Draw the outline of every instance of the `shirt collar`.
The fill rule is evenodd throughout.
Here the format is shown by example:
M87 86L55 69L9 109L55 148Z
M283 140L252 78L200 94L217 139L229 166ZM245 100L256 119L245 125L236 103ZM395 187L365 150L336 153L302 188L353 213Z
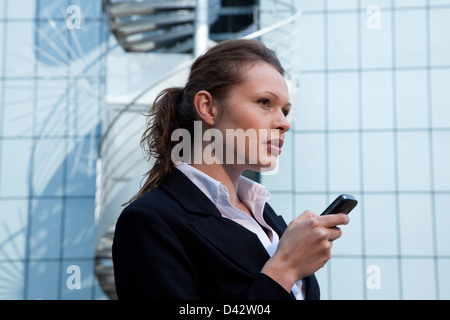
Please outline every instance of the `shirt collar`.
M229 201L229 196L227 188L220 182L214 179L201 171L186 163L182 162L175 165L177 169L181 171L207 196L218 208L222 215L228 217L229 211L224 210L224 207L232 207ZM267 228L271 229L263 219L263 212L265 204L270 197L270 193L267 188L260 184L240 175L238 186L238 195L240 199L247 207L251 212L258 223ZM244 215L248 217L245 213L241 211Z

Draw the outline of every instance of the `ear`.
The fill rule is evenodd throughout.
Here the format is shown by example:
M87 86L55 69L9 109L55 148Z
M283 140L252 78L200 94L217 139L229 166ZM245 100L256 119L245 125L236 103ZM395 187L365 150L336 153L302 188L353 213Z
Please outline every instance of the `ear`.
M217 115L216 105L213 100L213 98L209 92L202 90L197 93L194 98L194 104L198 114L203 121L208 125L213 126L216 121L216 113Z

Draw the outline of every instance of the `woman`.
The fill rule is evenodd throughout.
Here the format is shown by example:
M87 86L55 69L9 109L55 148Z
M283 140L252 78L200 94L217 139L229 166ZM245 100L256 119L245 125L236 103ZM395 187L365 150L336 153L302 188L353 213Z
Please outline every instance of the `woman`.
M305 211L287 226L282 217L277 215L267 203L270 193L262 186L240 175L246 169L259 171L273 168L281 151L284 137L290 126L286 118L291 107L287 85L283 77L284 71L274 52L255 40L228 40L218 44L194 61L186 87L165 89L159 96L152 107L147 129L143 135L142 141L155 161L142 188L120 215L116 227L113 246L113 257L117 296L122 299L319 299L319 286L313 274L329 260L332 241L340 237L342 231L336 226L348 223L348 217L343 214L319 216L310 211Z

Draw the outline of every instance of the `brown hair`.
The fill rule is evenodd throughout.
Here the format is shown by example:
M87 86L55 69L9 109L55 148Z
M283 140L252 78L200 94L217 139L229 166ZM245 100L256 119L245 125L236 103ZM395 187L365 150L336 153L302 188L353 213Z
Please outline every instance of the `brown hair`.
M224 101L230 88L244 81L241 72L243 65L261 61L270 64L283 76L285 71L281 65L274 51L268 48L256 40L233 39L220 42L195 60L191 67L189 77L185 88L175 87L163 90L156 98L147 119L147 128L142 136L141 145L145 150L149 161L152 157L155 161L153 167L144 175L148 178L140 190L130 201L134 200L145 194L158 185L167 177L173 173L173 163L171 157L172 148L178 143L170 140L172 133L175 129L182 128L187 129L192 136L194 120L200 120L193 103L195 95L202 90L208 91L215 100Z

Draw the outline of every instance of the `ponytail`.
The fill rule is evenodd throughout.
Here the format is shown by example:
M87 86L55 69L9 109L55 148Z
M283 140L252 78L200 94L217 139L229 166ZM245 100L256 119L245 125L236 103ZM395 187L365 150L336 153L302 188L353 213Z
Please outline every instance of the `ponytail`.
M147 177L144 184L136 195L128 202L123 205L125 205L131 202L145 194L158 185L167 177L173 173L173 163L171 157L171 152L176 143L171 140L172 132L179 127L177 119L178 115L183 99L183 95L184 89L179 87L174 87L163 90L157 97L147 116L147 127L142 135L140 144L145 151L147 160L155 159L153 167L143 177Z

